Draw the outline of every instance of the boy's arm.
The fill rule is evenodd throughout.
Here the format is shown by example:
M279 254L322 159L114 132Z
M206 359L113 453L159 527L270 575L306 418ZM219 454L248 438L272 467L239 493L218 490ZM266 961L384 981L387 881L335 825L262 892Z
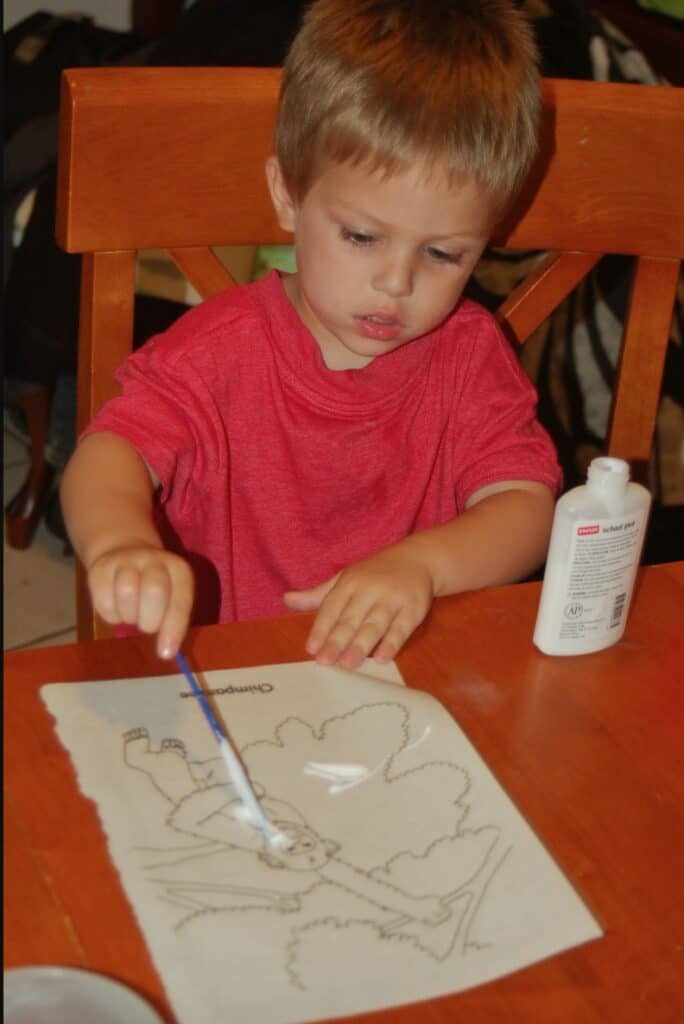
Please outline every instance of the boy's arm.
M94 432L80 443L65 470L61 485L61 498L65 524L75 551L85 567L94 608L106 622L133 624L146 633L158 633L157 648L161 657L172 657L178 649L188 625L193 599L193 582L190 567L183 559L165 550L154 524L152 511L154 491L159 481L131 444L114 434Z
M391 660L428 612L434 597L511 582L526 577L545 560L554 510L554 496L547 486L533 481L506 481L478 489L468 500L465 511L451 522L415 533L380 552L348 567L335 577L307 590L285 594L285 602L291 608L302 611L319 609L307 642L307 650L321 663L356 668L371 651L379 662Z

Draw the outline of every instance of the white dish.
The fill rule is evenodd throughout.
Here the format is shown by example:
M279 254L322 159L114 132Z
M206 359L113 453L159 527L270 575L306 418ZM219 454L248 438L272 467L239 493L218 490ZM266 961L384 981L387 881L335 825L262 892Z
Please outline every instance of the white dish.
M79 969L47 966L13 968L4 972L4 1024L90 1024L163 1024L162 1020L147 1002L123 985L99 974Z

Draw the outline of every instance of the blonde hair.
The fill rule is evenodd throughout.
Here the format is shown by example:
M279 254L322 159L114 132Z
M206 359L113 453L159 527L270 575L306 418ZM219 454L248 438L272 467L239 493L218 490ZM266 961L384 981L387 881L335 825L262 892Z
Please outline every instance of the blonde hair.
M327 160L366 163L389 174L406 169L415 160L444 164L454 179L467 175L502 203L516 193L535 151L539 108L538 58L532 32L523 15L507 0L317 0L309 8L285 62L275 132L275 148L290 194L301 201Z

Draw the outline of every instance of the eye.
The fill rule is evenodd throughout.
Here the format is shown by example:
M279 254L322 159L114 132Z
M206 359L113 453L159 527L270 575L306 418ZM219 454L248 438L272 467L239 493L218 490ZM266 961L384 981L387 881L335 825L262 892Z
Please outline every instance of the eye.
M464 253L451 253L432 246L426 247L426 252L431 260L438 263L460 264Z
M346 241L358 246L367 246L371 244L376 240L375 236L362 232L349 229L343 226L341 229L341 237Z

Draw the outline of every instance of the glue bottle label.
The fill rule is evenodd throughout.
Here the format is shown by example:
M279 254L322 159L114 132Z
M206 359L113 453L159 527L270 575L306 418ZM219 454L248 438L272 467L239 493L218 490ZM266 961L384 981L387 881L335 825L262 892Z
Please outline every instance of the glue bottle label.
M636 511L627 516L606 521L588 519L575 521L568 561L568 576L565 590L566 598L559 626L558 639L563 640L592 639L623 627L625 620L645 524L645 514L641 511Z

